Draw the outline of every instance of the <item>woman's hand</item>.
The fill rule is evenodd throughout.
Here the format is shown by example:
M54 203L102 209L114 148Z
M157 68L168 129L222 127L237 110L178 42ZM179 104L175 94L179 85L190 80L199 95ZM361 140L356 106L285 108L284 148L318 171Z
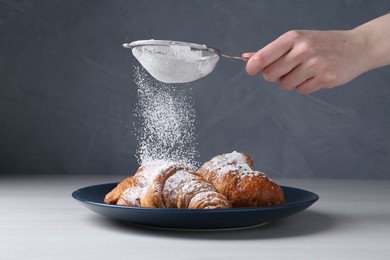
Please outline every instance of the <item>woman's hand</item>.
M365 71L364 61L364 42L361 37L352 31L302 31L297 30L288 32L255 53L244 53L243 57L250 58L246 66L247 73L250 75L255 75L262 71L264 79L270 82L279 82L282 88L288 90L294 89L301 94L307 94L318 90L322 88L331 88L346 83Z
M330 31L296 30L287 32L277 39L255 53L243 53L243 57L250 58L247 63L246 70L249 75L255 75L262 71L263 76L267 81L280 83L282 88L288 90L294 89L301 94L307 94L323 88L331 88L348 82L366 71L390 64L390 13L366 23L352 30L340 31Z

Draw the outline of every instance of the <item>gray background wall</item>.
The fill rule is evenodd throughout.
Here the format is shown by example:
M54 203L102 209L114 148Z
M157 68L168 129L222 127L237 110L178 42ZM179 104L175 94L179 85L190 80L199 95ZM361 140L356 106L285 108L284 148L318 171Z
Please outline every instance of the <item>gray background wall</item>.
M122 43L142 39L169 39L202 43L219 48L227 53L238 55L246 51L255 51L290 29L349 29L390 11L390 0L369 1L348 0L316 1L311 0L291 1L172 1L66 1L38 0L12 1L0 0L0 174L131 174L137 166L134 154L137 143L132 131L133 110L136 99L136 86L133 81L132 67L138 64L129 51L121 47ZM390 68L386 67L365 74L346 85L332 90L325 90L306 96L281 90L278 85L265 82L260 76L252 78L246 75L243 64L222 59L212 74L185 87L191 87L198 115L197 130L201 162L215 155L234 150L245 151L253 157L256 167L275 177L390 178Z

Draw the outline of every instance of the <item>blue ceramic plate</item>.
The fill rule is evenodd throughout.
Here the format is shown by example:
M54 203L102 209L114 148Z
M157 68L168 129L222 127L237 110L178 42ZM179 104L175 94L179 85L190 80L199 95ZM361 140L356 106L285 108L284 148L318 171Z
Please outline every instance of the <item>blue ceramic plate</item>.
M287 217L303 210L310 206L319 199L318 195L309 191L291 187L281 186L285 195L286 204L282 206L276 206L245 208L217 209L181 209L149 208L133 207L103 204L103 200L106 194L116 187L117 183L110 183L85 187L77 190L72 193L73 198L79 201L85 206L91 210L104 216L115 219L130 222L136 224L164 228L189 229L215 229L240 228L259 225Z

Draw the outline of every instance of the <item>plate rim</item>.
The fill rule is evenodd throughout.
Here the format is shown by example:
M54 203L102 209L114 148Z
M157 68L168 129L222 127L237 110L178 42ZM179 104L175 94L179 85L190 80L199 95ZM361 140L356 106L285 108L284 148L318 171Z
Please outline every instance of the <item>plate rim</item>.
M290 186L280 185L284 192L285 188L307 193L312 194L313 198L309 200L301 201L283 205L270 206L252 207L223 208L219 209L199 209L177 208L155 208L141 207L125 206L112 204L108 204L91 201L81 197L79 194L83 189L90 189L99 186L116 185L120 182L112 182L110 183L104 183L86 186L80 188L72 192L72 197L76 200L80 202L96 206L121 209L141 211L145 211L152 212L150 211L163 212L174 212L189 213L187 212L196 213L210 213L225 212L223 213L232 212L247 212L263 210L276 210L281 209L294 208L313 204L319 200L319 195L311 191L303 189Z

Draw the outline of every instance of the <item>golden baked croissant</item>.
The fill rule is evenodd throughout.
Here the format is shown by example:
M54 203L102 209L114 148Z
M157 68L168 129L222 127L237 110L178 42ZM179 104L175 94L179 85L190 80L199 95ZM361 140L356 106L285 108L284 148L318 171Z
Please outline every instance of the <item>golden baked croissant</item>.
M281 205L285 204L283 190L277 184L269 179L264 173L257 171L253 171L251 168L253 165L252 159L245 153L231 152L233 153L220 155L213 158L209 161L203 164L197 172L200 175L208 181L222 194L229 200L234 207L247 207L262 206Z
M162 161L155 162L143 165L139 168L135 175L126 179L120 183L109 193L105 197L104 202L108 204L113 204L140 207L165 208L181 208L200 209L231 208L230 202L209 183L196 173L187 167Z

